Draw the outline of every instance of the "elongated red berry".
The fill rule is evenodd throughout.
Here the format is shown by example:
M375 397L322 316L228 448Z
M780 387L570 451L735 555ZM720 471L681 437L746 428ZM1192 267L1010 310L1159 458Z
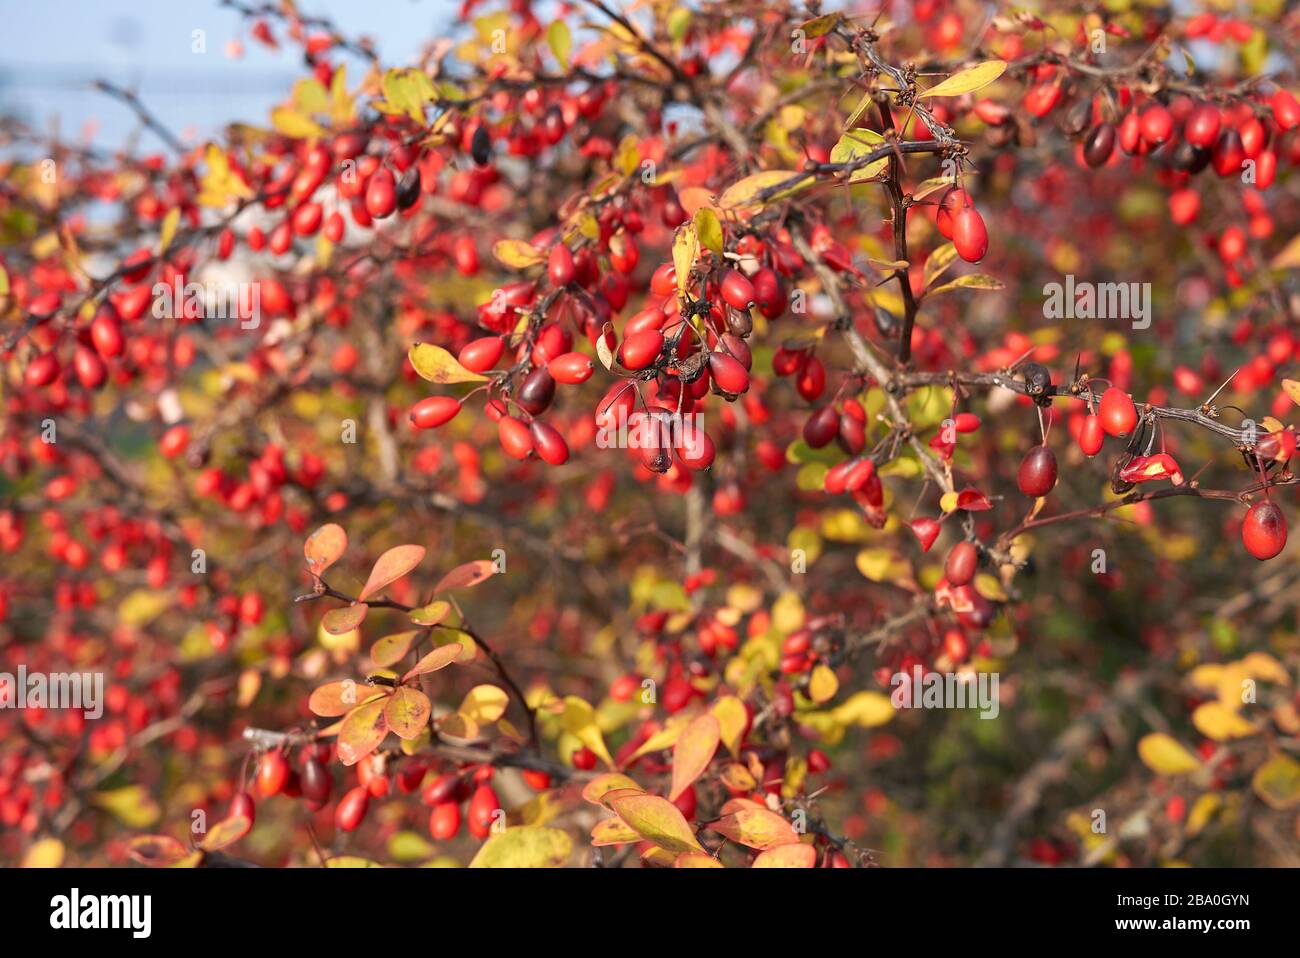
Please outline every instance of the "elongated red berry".
M748 278L738 271L730 269L725 275L721 284L721 294L724 301L730 306L739 310L747 310L755 303L755 288Z
M569 352L555 357L548 363L546 368L556 382L567 385L580 384L590 378L594 370L594 365L590 357L576 352Z
M1085 455L1091 457L1096 455L1103 447L1105 435L1101 420L1097 415L1089 414L1084 417L1078 436L1078 444Z
M551 251L548 261L548 276L553 286L560 288L567 286L573 281L575 273L575 263L571 252L565 244L559 242Z
M501 336L489 336L473 340L462 348L457 358L461 365L472 372L481 373L494 367L504 352L505 342Z
M501 446L508 456L518 459L526 459L533 448L533 442L529 428L520 419L507 415L501 418L498 424L498 435Z
M350 832L356 830L360 825L365 816L369 802L369 791L363 786L358 785L347 792L340 801L335 812L335 824L341 831Z
M371 175L366 188L364 207L367 213L375 219L385 218L393 213L396 207L396 185L393 173L386 166L382 166Z
M988 233L982 218L973 206L961 210L954 216L952 240L959 256L967 262L978 263L983 259L988 249Z
M655 362L663 348L664 340L663 334L658 329L646 329L626 338L619 350L619 359L626 368L634 371L646 368Z
M973 543L964 539L955 545L950 551L945 563L945 576L951 586L963 586L969 584L974 577L978 560L978 553Z
M562 465L568 460L570 452L566 442L560 432L547 423L535 419L529 426L533 447L541 459L551 465Z
M737 394L746 393L750 384L750 377L744 366L736 359L724 353L716 351L710 353L708 359L709 370L715 384L726 393Z
M413 406L410 412L410 420L418 429L426 429L435 428L444 424L456 416L462 408L460 401L453 397L445 396L433 396L420 401Z

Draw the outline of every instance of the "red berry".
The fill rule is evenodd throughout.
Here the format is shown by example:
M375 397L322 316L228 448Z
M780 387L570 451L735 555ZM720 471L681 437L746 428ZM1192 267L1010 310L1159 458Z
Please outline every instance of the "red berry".
M1140 119L1142 139L1153 146L1157 146L1165 142L1172 133L1173 121L1171 114L1163 105L1153 104L1145 109L1141 115Z
M1039 445L1030 449L1023 459L1018 471L1018 485L1022 493L1032 498L1044 497L1051 491L1057 480L1057 463L1054 453L1046 445Z
M533 442L529 428L520 419L507 415L502 417L498 424L498 435L501 446L508 456L518 459L526 459L533 448Z
M951 586L963 586L969 584L974 577L978 560L978 553L974 544L966 539L954 545L947 557L945 564L945 576Z
M565 244L559 243L551 251L548 261L548 275L553 286L560 288L567 286L573 281L575 273L575 263L571 252Z
M471 834L476 838L482 839L488 835L501 810L500 804L496 793L490 785L484 784L477 788L471 798L468 809L468 826Z
M1278 506L1270 500L1263 500L1251 506L1242 524L1241 533L1242 540L1248 552L1261 561L1272 558L1282 551L1286 543L1287 535L1287 524L1284 514Z
M560 432L550 425L540 420L534 419L529 426L529 430L533 446L540 458L551 465L562 465L569 460L570 452L566 442Z
M1084 417L1078 436L1078 444L1085 455L1091 457L1096 455L1101 449L1104 443L1105 434L1100 417L1093 414L1089 414Z
M1194 146L1204 149L1213 146L1219 134L1221 121L1220 110L1212 104L1204 103L1195 107L1184 123L1183 136L1186 141Z
M335 824L341 831L352 832L359 827L368 809L370 795L366 787L358 785L349 790L339 802L335 812Z
M1103 394L1099 403L1098 412L1102 427L1107 434L1116 437L1126 437L1137 424L1137 411L1131 398L1126 392L1112 385Z
M978 263L984 258L988 249L988 234L981 216L973 207L967 207L956 214L953 221L953 242L959 255L967 262Z
M647 329L636 333L626 338L619 351L619 359L627 369L636 371L650 366L658 357L662 350L664 342L663 334L659 330Z
M242 817L247 818L251 824L255 819L255 803L251 795L246 792L238 792L232 799L227 816L231 818Z
M747 310L754 304L756 295L754 287L750 280L741 273L735 270L729 270L725 275L721 284L721 294L724 301L730 306L739 310Z
M575 352L569 352L558 356L551 360L546 367L551 376L559 383L572 385L581 383L589 379L594 370L594 364L588 356Z
M812 448L821 448L832 442L838 433L839 417L834 407L829 405L821 407L814 412L805 423L803 429L803 437L808 446Z
M364 207L367 213L375 219L385 218L393 213L396 207L396 185L393 173L386 166L382 166L371 175L366 188Z
M741 362L726 353L716 351L709 353L708 362L710 373L714 382L723 391L732 394L742 394L748 390L750 383L749 374Z
M418 429L426 429L438 427L449 421L459 413L462 407L460 402L453 397L445 396L433 396L420 401L413 406L410 412L410 420Z
M454 801L445 801L434 805L431 811L429 821L430 834L435 840L444 841L454 838L461 828L461 811L459 803Z
M329 771L322 761L313 756L304 762L300 776L300 785L303 797L309 802L317 806L323 806L328 800L332 787L333 782Z
M504 352L505 342L501 336L489 336L473 340L462 348L457 358L461 365L472 372L481 373L494 367Z

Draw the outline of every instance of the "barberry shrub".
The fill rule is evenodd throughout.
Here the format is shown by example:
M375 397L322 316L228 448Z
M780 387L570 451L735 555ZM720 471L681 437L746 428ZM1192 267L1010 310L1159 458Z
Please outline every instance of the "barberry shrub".
M1300 153L1294 13L1281 4L866 2L838 12L787 2L469 3L453 29L406 66L287 2L243 8L248 41L306 58L302 76L266 111L205 142L178 138L132 92L103 83L104 109L132 109L160 152L102 150L7 121L0 209L3 394L0 494L0 860L33 864L409 864L849 867L876 864L1279 864L1298 826L1296 568L1286 529L1294 512ZM57 676L102 677L102 713L56 700Z

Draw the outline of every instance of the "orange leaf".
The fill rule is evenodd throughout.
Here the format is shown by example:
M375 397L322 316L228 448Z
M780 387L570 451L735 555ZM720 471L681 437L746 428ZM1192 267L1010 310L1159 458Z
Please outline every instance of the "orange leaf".
M326 613L321 622L325 631L333 635L342 635L355 629L363 622L367 615L369 606L364 603L356 603L349 606L333 609Z
M318 577L338 559L346 549L348 543L346 532L336 524L330 523L319 528L309 536L304 545L304 553L311 573Z
M689 852L678 855L674 862L673 867L678 868L723 868L722 864L710 855L700 852Z
M439 670L454 662L463 653L463 647L458 643L455 642L435 649L426 655L410 670L403 677L403 682L417 675L425 674Z
M312 692L308 704L309 708L314 714L324 717L333 717L343 715L368 699L371 695L367 689L364 695L362 688L355 679L347 679L328 683L319 687Z
M426 551L422 545L401 545L388 550L380 556L375 564L365 585L358 597L360 602L410 572L423 558Z
M741 844L761 850L798 842L800 837L785 818L765 808L758 807L741 809L720 819L708 827Z
M696 838L689 824L679 809L665 798L647 794L631 794L611 799L610 804L614 812L633 830L644 839L659 847L676 854L703 850Z
M756 868L814 868L816 863L816 851L813 846L800 843L781 845L761 852L755 859L751 867Z
M1290 379L1283 379L1281 384L1283 389L1286 394L1296 405L1300 406L1300 382Z
M337 751L340 761L346 766L354 765L380 745L389 730L385 714L388 696L381 696L354 709L342 722L337 741Z
M477 585L493 575L495 571L495 566L493 562L488 560L477 560L460 565L452 570L443 577L435 587L434 592L438 594L453 590Z
M431 704L427 696L420 690L412 687L399 687L387 701L384 711L384 715L388 728L401 738L409 740L416 738L428 723L431 712Z
M671 788L668 800L675 801L705 770L711 761L720 741L721 732L719 720L713 714L705 713L691 722L684 731L674 747Z

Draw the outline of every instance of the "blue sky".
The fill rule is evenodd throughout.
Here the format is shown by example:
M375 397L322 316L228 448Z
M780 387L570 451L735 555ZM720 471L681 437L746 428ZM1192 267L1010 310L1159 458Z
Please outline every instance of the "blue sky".
M187 142L203 139L231 119L266 124L270 105L286 93L294 79L303 74L302 56L283 50L277 53L249 40L241 15L210 0L0 0L6 42L0 57L0 110L42 127L55 119L63 136L77 140L88 121L97 124L96 142L105 146L120 146L137 125L127 107L87 87L97 77L136 89L153 112L176 134L188 131ZM399 64L413 57L424 42L447 33L457 20L457 0L298 0L302 14L331 17L348 37L366 33L374 38L385 63ZM231 38L243 38L245 51L241 60L228 59L223 49ZM207 53L191 52L194 30L205 30ZM146 133L140 144L148 150L161 146L155 137Z

